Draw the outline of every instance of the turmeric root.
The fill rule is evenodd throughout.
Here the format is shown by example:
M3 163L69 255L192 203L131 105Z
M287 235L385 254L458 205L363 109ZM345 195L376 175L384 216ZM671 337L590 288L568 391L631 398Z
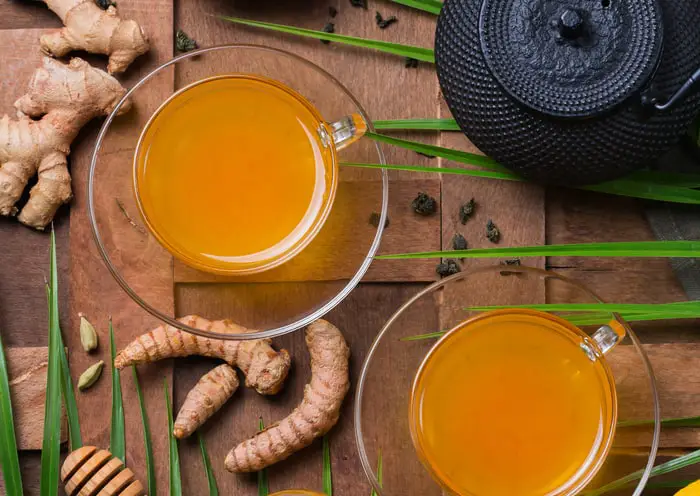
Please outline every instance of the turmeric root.
M148 363L167 358L197 355L222 359L232 367L238 367L246 376L245 386L253 388L263 395L276 394L281 389L289 371L290 359L288 352L283 349L277 352L270 346L271 340L267 339L240 341L207 338L185 332L172 326L160 326L155 329L140 336L119 353L115 359L115 367L121 369L132 364ZM178 320L183 323L194 328L221 333L246 333L251 331L228 320L211 321L191 314Z
M312 375L310 383L306 385L302 402L288 417L258 433L253 437L243 442L229 452L225 461L226 469L232 472L255 472L287 458L290 455L311 444L314 439L327 433L337 422L342 402L349 388L349 374L348 369L349 349L341 333L336 327L324 320L318 320L310 325L306 332L306 342L310 353Z
M135 59L149 50L149 41L140 25L132 20L122 20L118 15L116 6L112 5L103 11L93 0L44 0L48 7L60 17L65 27L42 36L40 40L42 51L56 57L61 57L76 49L109 56L108 72L112 74L124 72Z
M21 196L30 178L38 173L38 182L31 190L29 199L18 216L21 223L41 230L49 224L58 208L72 198L71 183L67 162L70 145L83 125L95 117L109 114L124 95L126 90L112 77L77 58L72 59L68 65L49 58L44 58L43 66L35 71L29 84L28 93L16 101L15 106L19 111L17 119L12 119L6 115L0 119L0 215L8 216L17 214L16 203ZM122 105L120 113L128 110L129 105Z
M174 424L174 437L182 439L190 435L223 406L226 401L230 398L239 386L239 382L235 370L227 364L221 364L203 376L187 395Z

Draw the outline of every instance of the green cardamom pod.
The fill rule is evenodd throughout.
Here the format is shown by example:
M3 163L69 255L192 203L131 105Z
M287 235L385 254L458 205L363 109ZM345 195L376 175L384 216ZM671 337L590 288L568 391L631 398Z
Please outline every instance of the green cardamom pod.
M98 380L101 375L104 366L104 362L101 360L94 364L84 371L81 375L78 381L78 388L82 391L89 388Z
M95 329L93 325L81 314L79 314L80 318L80 335L81 343L85 351L89 353L97 348L98 344L98 337Z

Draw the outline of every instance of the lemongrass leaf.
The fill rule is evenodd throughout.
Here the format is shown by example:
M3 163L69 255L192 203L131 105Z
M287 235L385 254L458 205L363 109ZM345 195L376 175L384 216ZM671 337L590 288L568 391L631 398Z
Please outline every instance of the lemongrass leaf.
M442 2L435 0L391 0L392 2L416 9L424 11L435 15L439 15L442 7Z
M199 430L197 430L197 435L199 443L200 451L207 479L209 491L209 496L218 496L219 494L218 488L209 457L204 439Z
M409 140L405 140L371 132L366 132L365 137L384 143L422 153L470 165L474 165L493 170L508 172L504 168L491 158L481 155L433 145L426 144Z
M135 365L132 365L131 368L138 399L144 436L144 443L145 459L147 472L148 494L153 495L157 495L157 487L151 434L150 430L150 426L144 399Z
M668 488L677 489L681 489L695 482L695 480L682 480L680 481L670 481L650 482L646 484L645 489L661 489Z
M700 187L700 174L667 172L663 171L643 171L635 172L624 177L624 180L634 181L648 183L687 188L696 188Z
M378 130L426 130L449 131L459 131L460 129L455 120L450 118L438 119L432 119L426 118L424 119L405 119L383 120L377 120L373 121L374 128Z
M225 16L219 16L220 19L230 22L255 27L262 28L285 33L322 40L337 42L359 47L372 49L399 56L412 58L421 61L432 63L435 62L434 51L431 49L376 40L336 34L284 25L263 22Z
M324 435L322 440L323 450L323 487L324 493L328 496L332 496L333 492L332 481L332 471L330 451L330 447L329 442L328 435Z
M59 325L58 294L58 283L56 257L56 245L55 234L52 228L50 240L50 256L49 341L49 350L45 399L45 407L41 462L40 491L41 496L54 496L59 493L59 484L61 416L62 405L61 398L61 379L60 356L61 339Z
M257 472L258 496L268 496L269 492L269 485L268 481L267 472L265 468ZM259 431L263 431L265 429L264 422L261 416L259 419L259 426L258 424Z
M700 449L685 455L678 457L656 466L651 470L650 477L662 475L693 465L700 462ZM645 469L640 469L621 478L611 482L597 489L582 493L587 496L598 496L618 489L638 480L643 476Z
M659 184L621 180L617 180L597 185L577 188L580 189L636 198L687 204L700 204L700 191L684 188Z
M417 172L438 173L464 175L474 177L515 181L522 181L521 178L513 174L506 172L488 170L457 168L435 167L423 166L401 165L375 164L367 163L341 162L342 166L350 167L365 168L408 171Z
M5 491L8 496L23 496L23 491L14 423L11 401L9 381L7 367L1 333L0 334L0 467L2 470Z
M428 339L434 339L442 337L448 331L438 331L436 332L428 333L400 338L400 341L416 341Z
M167 382L167 378L164 381L164 388L168 421L169 455L169 470L170 496L182 496L182 484L181 480L179 456L177 440L174 436L174 427L172 407Z
M687 427L700 427L700 416L695 416L693 417L685 417L662 419L660 424L664 427L674 428ZM654 420L628 420L626 421L618 421L617 426L620 427L636 427L654 424Z
M700 301L690 301L688 302L665 303L651 304L597 303L549 304L509 305L483 306L467 307L464 310L477 311L487 311L508 308L536 310L550 312L580 312L601 311L630 314L637 313L651 313L656 312L673 313L680 316L700 316Z
M383 486L383 464L381 448L378 452L377 469L377 480L380 488L384 487ZM378 496L377 491L373 488L371 492L371 496Z
M498 248L459 250L391 254L375 256L376 259L399 259L450 258L490 258L513 257L556 256L596 257L667 257L694 258L700 256L700 242L694 241L643 241L633 242L589 243Z
M126 464L125 424L123 402L119 371L115 368L114 363L116 352L112 320L110 317L109 322L110 350L111 357L110 364L110 368L112 379L112 406L111 419L110 442L110 452L117 458L121 460Z

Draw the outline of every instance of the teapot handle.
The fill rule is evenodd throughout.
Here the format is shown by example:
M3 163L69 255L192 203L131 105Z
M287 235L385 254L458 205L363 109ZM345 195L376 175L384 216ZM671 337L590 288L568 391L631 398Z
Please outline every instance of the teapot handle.
M684 83L680 89L663 103L659 102L658 98L654 98L649 102L658 110L667 110L689 94L696 90L700 81L700 67L692 74L688 80Z

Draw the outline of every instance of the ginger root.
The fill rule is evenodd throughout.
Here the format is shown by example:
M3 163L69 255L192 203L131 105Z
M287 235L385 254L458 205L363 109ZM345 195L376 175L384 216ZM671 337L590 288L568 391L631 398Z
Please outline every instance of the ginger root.
M75 50L80 50L109 56L107 71L111 74L124 72L135 59L149 50L149 41L140 25L132 20L122 20L117 13L117 8L113 5L103 10L92 0L44 0L48 7L60 17L65 27L41 36L40 43L43 53L57 57L62 57Z
M290 358L288 352L283 349L277 352L271 347L271 340L267 339L240 341L207 338L185 332L172 326L160 326L155 329L138 337L117 355L114 362L116 368L121 369L132 364L148 363L167 358L197 355L222 359L232 367L238 367L246 376L245 386L256 389L260 394L268 395L275 394L282 388L290 367ZM229 333L247 333L251 331L228 320L211 321L195 315L179 318L182 323L194 328L225 334Z
M18 216L21 223L41 230L49 224L58 208L72 198L71 181L67 166L67 156L70 151L70 145L82 127L93 118L109 114L124 95L125 90L116 79L78 58L72 59L68 65L49 58L44 58L43 67L37 69L30 80L28 93L16 101L15 106L19 110L17 119L12 119L6 115L0 119L0 215L8 216L17 214L16 203L20 198L30 178L38 173L38 182L31 190L29 199ZM126 104L120 108L120 113L127 111L130 106Z
M239 382L235 370L227 364L221 364L203 376L187 395L174 423L174 437L182 439L190 435L223 406L226 401L230 398L239 386Z
M314 439L327 433L337 422L342 402L349 388L349 372L348 367L349 349L339 329L323 319L310 324L306 332L306 342L310 353L312 375L310 383L306 385L302 402L288 417L256 434L230 451L225 460L225 467L232 472L255 472L287 458L290 455L311 444Z

